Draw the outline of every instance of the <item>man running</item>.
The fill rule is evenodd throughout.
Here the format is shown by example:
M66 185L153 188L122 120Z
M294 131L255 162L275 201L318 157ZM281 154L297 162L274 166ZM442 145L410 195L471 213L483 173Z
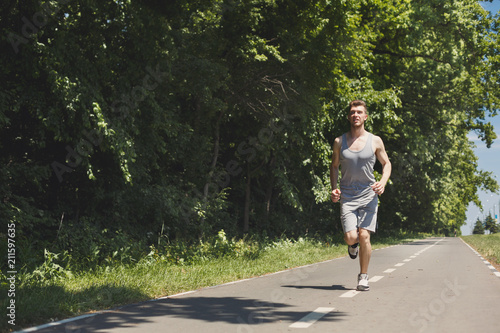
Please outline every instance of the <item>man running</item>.
M357 258L359 248L360 273L358 277L357 291L369 291L368 276L368 268L372 250L370 240L370 234L376 231L378 202L378 195L384 193L385 187L391 173L391 165L381 138L370 133L365 130L364 124L368 117L367 108L365 102L360 100L350 102L348 117L351 126L350 131L335 139L333 147L332 161L330 171L330 177L332 189L331 197L334 204L340 200L341 206L341 220L344 233L344 239L348 246L349 256L353 259ZM380 181L375 180L373 170L376 157L382 165L382 176ZM340 165L341 171L340 189L337 188Z

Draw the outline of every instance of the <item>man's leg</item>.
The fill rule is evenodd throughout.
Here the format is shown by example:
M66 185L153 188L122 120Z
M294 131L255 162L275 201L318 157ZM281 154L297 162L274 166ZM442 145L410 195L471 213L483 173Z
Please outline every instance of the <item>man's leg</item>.
M352 259L356 259L358 255L359 251L359 246L358 248L359 242L358 232L356 228L355 230L351 230L351 231L344 234L344 238L345 242L348 244L348 248L347 246L349 257Z
M353 245L359 242L358 235L358 230L356 229L354 230L352 230L344 234L344 239L347 245Z
M359 244L360 248L359 252L360 268L360 274L367 274L372 251L370 239L370 231L360 228L359 231ZM346 241L347 243L347 238Z

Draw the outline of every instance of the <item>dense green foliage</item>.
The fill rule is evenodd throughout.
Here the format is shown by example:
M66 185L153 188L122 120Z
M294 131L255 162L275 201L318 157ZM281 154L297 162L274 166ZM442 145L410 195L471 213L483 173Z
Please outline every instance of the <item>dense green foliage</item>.
M194 241L224 229L230 236L249 232L272 235L326 234L339 232L338 207L329 201L329 169L332 140L346 130L346 106L355 97L366 100L370 114L369 130L383 138L393 165L392 183L380 200L380 231L450 232L464 224L467 203L478 202L477 189L497 190L498 185L488 172L480 171L467 134L474 129L489 146L495 137L491 124L483 122L486 115L496 113L499 96L498 22L472 0L393 1L369 0L286 0L76 1L2 1L0 63L0 176L1 220L15 225L18 262L29 268L43 261L44 249L81 258L105 258L128 251L147 251L150 245L161 246L178 239Z

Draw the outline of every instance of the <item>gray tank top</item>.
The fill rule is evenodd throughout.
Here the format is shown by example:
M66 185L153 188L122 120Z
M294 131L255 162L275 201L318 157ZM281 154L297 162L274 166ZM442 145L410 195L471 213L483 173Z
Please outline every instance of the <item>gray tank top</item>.
M341 172L341 178L340 187L342 194L342 201L346 199L353 199L368 196L373 197L375 194L371 187L375 180L373 173L376 157L373 150L372 139L373 141L373 134L369 133L365 147L359 151L353 151L348 148L346 134L343 134L340 156Z

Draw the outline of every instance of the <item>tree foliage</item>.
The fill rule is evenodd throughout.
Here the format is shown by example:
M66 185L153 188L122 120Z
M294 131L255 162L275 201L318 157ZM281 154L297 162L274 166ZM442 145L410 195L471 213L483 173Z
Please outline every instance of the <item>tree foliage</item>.
M34 248L55 247L74 251L85 234L96 239L115 232L146 242L178 238L192 239L224 229L232 236L243 232L291 234L340 232L337 207L329 201L328 169L333 139L347 129L346 107L351 99L362 98L369 104L370 119L368 129L383 138L394 168L392 182L381 200L380 229L448 232L463 226L468 202L478 203L478 189L497 190L498 186L490 173L480 170L467 134L475 130L489 148L496 136L484 118L497 113L499 93L498 20L483 10L477 1L341 0L266 0L94 1L52 1L6 1L0 5L1 56L0 127L0 187L2 220L17 223L18 236Z
M489 231L490 234L499 232L499 225L498 225L496 220L492 215L491 213L485 218L484 223L484 229Z
M483 224L481 220L478 218L475 223L474 228L472 233L475 234L485 234L485 229Z

